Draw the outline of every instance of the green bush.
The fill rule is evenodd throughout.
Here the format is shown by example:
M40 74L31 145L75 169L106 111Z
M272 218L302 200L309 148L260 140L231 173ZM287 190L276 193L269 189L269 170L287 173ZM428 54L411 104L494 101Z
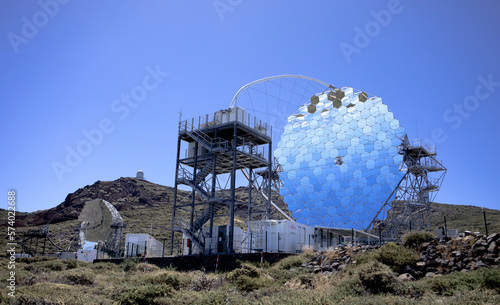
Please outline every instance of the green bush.
M93 285L93 284L95 280L95 276L90 270L83 268L82 269L76 270L72 270L63 276L65 279L73 284L80 285Z
M434 237L432 233L428 232L420 231L414 231L406 233L402 238L403 244L406 247L414 249L418 249L418 247L429 239Z
M126 272L130 271L135 269L136 265L140 262L140 260L135 258L127 258L129 259L125 259L120 265L123 269L122 270Z
M353 260L356 261L357 264L363 264L368 263L372 261L377 260L377 251L371 251L367 252L361 252L357 254L354 255Z
M166 271L168 272L156 273L158 274L153 274L145 278L145 281L152 284L164 284L172 287L177 290L186 285L189 283L189 279L181 276L181 273L171 272Z
M228 274L228 280L234 283L239 277L244 276L251 278L255 278L260 276L260 270L258 269L254 266L248 263L243 263L240 268L236 269L232 271Z
M263 287L263 283L259 278L255 278L244 275L240 275L235 281L235 283L239 290L243 291L248 292L259 289L259 288Z
M457 281L448 277L437 277L432 279L430 282L430 289L434 292L440 295L450 296L454 294L457 287Z
M16 262L19 263L27 263L29 264L37 262L48 261L56 260L56 258L54 257L41 256L37 256L35 257L21 257L16 259Z
M399 246L391 242L378 249L374 255L374 258L380 262L391 267L393 270L398 272L403 270L406 265L413 265L419 260L419 256L412 250L403 246Z
M227 292L219 290L217 291L210 291L196 292L190 291L186 294L174 294L173 296L169 297L156 298L155 303L159 305L185 304L196 305L216 305L239 304L247 304L250 302L240 303L233 303L233 300L229 301L229 296Z
M332 293L340 298L355 297L360 296L364 294L366 294L364 286L361 283L359 276L355 276L357 277L351 277L345 278L336 285Z
M373 294L388 293L396 293L401 287L401 283L398 278L394 274L390 267L379 262L375 261L376 262L369 263L359 269L358 274L359 279L364 288L369 292Z
M174 292L173 288L169 286L161 284L162 285L154 284L148 285L143 285L126 290L126 291L119 296L118 301L119 304L130 305L141 305L156 304L155 298L166 297L171 296Z
M481 273L483 279L482 283L485 288L490 289L496 290L500 293L500 268L496 267L498 268L486 268L479 270Z
M75 259L69 259L67 260L62 260L62 262L66 265L66 269L74 269L80 267L86 266L86 263L79 261Z
M304 255L293 255L285 258L279 261L276 265L277 268L284 270L288 270L292 268L301 266L303 263L307 262L308 258Z
M484 268L479 270L465 273L459 272L448 275L447 276L430 278L423 281L427 284L427 289L432 291L439 295L450 296L454 295L457 291L461 292L472 291L481 288L490 289L500 291L500 268Z
M66 265L62 262L57 260L52 260L50 261L43 261L39 263L37 263L38 266L41 270L49 272L56 271L62 271L66 269Z
M101 262L97 263L89 264L88 266L93 270L101 272L118 271L123 271L123 268L119 265L114 263L106 262Z
M160 270L160 267L157 266L153 264L148 263L144 264L143 262L137 264L136 265L134 269L136 270L134 271L143 272L152 272Z

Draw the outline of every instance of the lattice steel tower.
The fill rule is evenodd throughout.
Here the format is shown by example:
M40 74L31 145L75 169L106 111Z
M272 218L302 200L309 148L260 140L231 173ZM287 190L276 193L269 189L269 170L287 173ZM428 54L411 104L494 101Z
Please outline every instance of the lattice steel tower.
M191 120L180 121L177 149L176 174L173 206L171 244L170 251L173 255L174 247L174 236L176 232L181 232L191 240L202 253L210 254L213 249L213 243L221 242L220 233L213 230L215 217L228 217L229 226L227 239L224 235L224 245L215 248L219 252L234 253L233 243L235 220L235 215L244 216L251 218L256 214L260 214L264 218L270 218L271 209L271 185L267 184L265 189L256 181L263 172L272 172L272 142L271 138L272 130L268 125L247 114L243 108L235 107ZM248 185L245 189L249 194L237 199L236 189L238 176L244 179ZM190 202L184 204L177 186L184 185L191 189ZM185 157L180 157L181 147L187 145L187 152ZM256 194L260 194L259 200L254 200ZM208 230L203 228L208 222ZM244 175L236 174L241 170Z
M384 234L385 238L400 239L403 234L411 230L430 230L431 224L431 216L430 205L434 200L441 186L447 170L436 158L437 155L435 147L427 144L419 139L410 141L405 133L397 152L404 157L401 165L400 170L405 173L398 185L389 197L380 211L367 229L368 230L377 226ZM376 218L384 214L386 213L386 219L382 222Z

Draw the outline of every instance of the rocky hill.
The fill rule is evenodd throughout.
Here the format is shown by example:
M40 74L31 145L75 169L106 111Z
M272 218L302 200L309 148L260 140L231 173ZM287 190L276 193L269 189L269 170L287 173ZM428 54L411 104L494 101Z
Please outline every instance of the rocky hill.
M69 243L73 239L78 227L78 216L87 200L103 199L113 204L123 218L125 224L124 233L148 233L160 240L170 240L170 232L174 191L172 187L164 186L147 181L133 178L120 178L114 181L98 181L93 184L83 187L68 195L62 203L50 209L28 213L16 213L16 227L18 232L24 232L30 230L38 230L49 223L50 234L56 240L60 240L64 243ZM187 204L191 202L191 192L178 190L179 204ZM248 197L247 188L241 187L236 190L236 199L244 201ZM290 213L282 200L276 194L273 199L283 211ZM0 209L0 227L6 226L5 210ZM216 218L216 224L228 223L223 217ZM243 226L243 220L235 219L236 225ZM254 202L259 202L255 197ZM54 250L49 246L49 251Z
M83 187L68 195L63 202L51 209L27 213L17 213L16 226L18 231L38 229L50 222L50 234L62 240L71 240L78 225L77 218L86 201L98 198L103 199L113 204L122 216L127 227L123 229L125 233L149 233L159 240L169 240L170 234L171 220L174 188L156 184L148 181L131 178L121 178L114 181L98 181L93 184ZM444 224L443 216L446 216L448 228L455 228L462 232L466 230L485 233L484 226L483 211L486 211L489 232L500 232L500 211L470 206L443 204L434 203L431 207L433 223L433 231ZM238 188L236 195L238 200L245 200L248 195L246 188ZM191 193L186 191L179 191L179 197L187 203L191 201ZM286 204L276 195L272 198L283 210L288 212ZM6 226L5 210L0 209L0 227ZM243 226L243 220L236 220L237 225ZM218 218L217 223L225 223L223 218Z

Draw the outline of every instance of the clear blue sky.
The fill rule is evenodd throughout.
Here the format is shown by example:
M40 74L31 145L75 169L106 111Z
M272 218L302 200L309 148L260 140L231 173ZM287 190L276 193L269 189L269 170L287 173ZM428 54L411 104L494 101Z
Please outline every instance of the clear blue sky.
M98 180L112 180L133 175L141 168L149 181L173 187L178 113L182 109L184 117L203 115L227 107L236 91L245 84L261 77L290 73L311 76L339 87L349 86L381 96L411 137L434 137L438 142L438 153L448 170L442 189L437 198L438 202L475 205L499 209L498 189L500 166L498 161L500 121L500 25L498 1L429 1L252 1L248 0L188 1L43 1L3 1L0 13L0 74L1 112L0 128L2 171L0 185L6 197L9 189L17 190L19 211L32 211L50 208L62 202L67 194ZM79 144L85 156L67 161L68 149L76 150ZM133 95L142 102L128 104L122 95ZM85 147L85 130L93 136L93 145ZM56 173L54 164L69 166Z

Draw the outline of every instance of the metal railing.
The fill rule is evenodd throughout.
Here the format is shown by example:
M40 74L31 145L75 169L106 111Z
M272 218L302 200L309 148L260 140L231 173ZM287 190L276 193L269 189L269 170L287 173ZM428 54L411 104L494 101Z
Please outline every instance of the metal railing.
M301 239L301 238L278 232L267 232L261 233L245 232L242 234L233 234L233 251L237 253L253 253L257 252L280 253L298 253L303 251L305 247L312 249L316 247L319 251L331 247L339 244L331 244L326 241L315 244L314 237L311 233ZM182 243L181 255L188 255L190 250L192 254L208 254L225 253L229 246L229 240L228 236L215 236L211 239L206 235L199 236L204 243L204 248L200 249L197 244L193 244L191 237L185 234ZM187 241L188 238L192 241Z
M422 139L420 138L415 139L409 140L409 142L410 146L415 147L421 146L422 147L432 154L436 153L436 146L433 146L427 143Z
M437 160L433 158L426 158L422 160L421 161L423 166L434 168L443 168L441 160Z
M204 116L200 116L196 119L192 118L189 120L181 121L179 124L179 131L188 131L193 132L196 130L203 129L220 125L231 122L237 122L247 126L265 135L270 137L272 133L272 129L269 124L255 117L248 114L243 115L243 117L239 116L238 111L236 111L233 113L229 114L228 110L222 110L212 114L208 114ZM229 117L225 123L224 118L227 114Z
M179 132L190 132L192 133L206 143L209 147L213 149L218 148L224 150L224 151L229 149L231 144L229 141L219 138L215 140L213 139L201 130L202 129L197 128L191 123L187 120L179 122Z
M205 237L202 230L197 231L192 228L191 227L189 223L181 216L177 216L176 218L179 224L179 228L180 228L190 235L195 238L199 240L197 241L203 242Z
M204 196L207 197L215 199L227 200L230 199L230 191L228 190L216 190L214 196L212 196L211 191L211 186L208 182L203 180L198 184L195 183L192 173L181 166L179 166L179 170L177 178L180 179L184 179L190 181L194 185L198 186L196 191L201 191Z

